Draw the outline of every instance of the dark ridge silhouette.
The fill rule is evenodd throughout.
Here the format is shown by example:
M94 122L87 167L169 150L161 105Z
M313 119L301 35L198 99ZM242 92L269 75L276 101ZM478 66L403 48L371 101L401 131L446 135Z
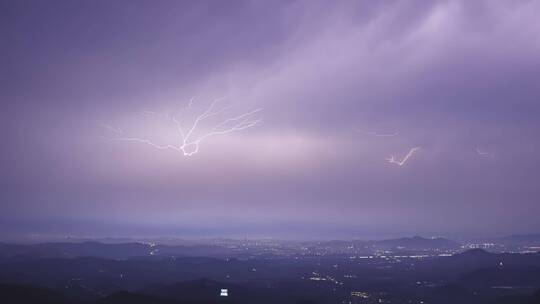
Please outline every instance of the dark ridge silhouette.
M48 289L31 286L8 284L0 284L0 302L8 304L67 304L71 303L63 295L58 292Z
M470 290L464 287L457 284L450 284L438 288L433 292L432 298L436 300L440 304L468 303L473 303L478 300L478 297Z
M207 300L218 299L220 295L219 294L221 288L225 288L226 284L219 283L219 282L207 279L196 280L176 283L174 284L155 287L153 289L145 291L145 294L157 295L168 298L183 300L187 298L191 300Z
M150 250L150 246L145 244L137 243L108 244L90 241L78 243L46 243L30 245L4 244L0 244L0 257L8 258L18 256L33 257L37 258L54 257L70 258L91 256L96 257L115 259L120 258L126 258L147 255Z
M191 281L179 282L174 284L154 287L143 292L144 294L181 301L196 302L217 302L221 303L225 301L237 303L248 303L251 301L258 303L275 303L278 301L272 293L265 288L250 286L252 284L228 283L220 282L208 279L200 279ZM221 288L228 289L228 297L221 297L220 292Z
M538 289L534 294L530 295L518 295L504 296L499 298L492 302L494 304L540 304L540 289Z
M460 284L474 288L482 288L505 287L513 288L528 287L526 286L533 287L540 286L540 267L524 267L516 268L494 267L492 268L485 268L476 270L466 274L459 279Z
M0 258L24 257L43 258L65 258L88 257L96 257L110 259L125 259L141 257L152 257L188 256L195 257L220 257L234 254L231 250L225 247L212 245L193 245L189 246L179 245L174 246L160 245L154 246L147 244L133 242L116 244L95 242L96 241L86 241L77 243L66 242L60 243L45 243L29 245L8 244L0 243Z
M119 291L97 301L97 304L179 304L179 302L171 300L154 297L146 295L133 293L125 291Z

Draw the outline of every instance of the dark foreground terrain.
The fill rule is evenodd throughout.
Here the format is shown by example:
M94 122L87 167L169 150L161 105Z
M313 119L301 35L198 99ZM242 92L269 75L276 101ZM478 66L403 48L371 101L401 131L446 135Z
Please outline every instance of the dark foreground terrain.
M221 241L208 244L157 245L152 243L124 243L118 244L91 242L51 243L32 245L0 244L0 303L93 303L97 304L224 303L475 303L540 303L540 253L528 250L522 252L514 250L492 252L443 239L428 239L416 237L374 242L339 241L303 243L260 241ZM514 249L527 248L520 245L506 243L499 246L510 246ZM221 289L227 289L228 296L221 296ZM501 248L490 243L485 245L491 248Z

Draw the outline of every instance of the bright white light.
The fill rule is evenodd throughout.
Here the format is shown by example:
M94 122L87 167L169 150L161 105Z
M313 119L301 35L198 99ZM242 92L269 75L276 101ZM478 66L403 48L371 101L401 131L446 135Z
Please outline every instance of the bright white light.
M412 147L409 151L401 161L396 160L394 156L393 155L386 159L389 163L391 163L395 164L399 166L403 166L416 151L420 149L420 147L414 147L413 149Z
M160 150L171 149L180 152L185 156L191 156L199 152L200 143L204 140L211 136L225 134L243 130L255 126L261 122L261 118L254 118L255 114L259 113L263 109L257 109L232 118L225 119L219 123L215 125L208 131L198 136L194 135L200 123L205 119L216 116L223 113L227 108L226 106L216 110L215 105L222 99L215 99L203 113L197 116L189 128L185 129L181 122L176 115L162 114L150 111L144 111L142 115L154 115L163 118L167 118L171 120L176 127L180 140L178 144L159 144L147 138L135 137L119 137L111 138L112 140L134 142L146 144ZM105 124L100 125L113 133L123 135L124 133L121 129L115 128ZM191 108L194 99L192 98L186 108Z

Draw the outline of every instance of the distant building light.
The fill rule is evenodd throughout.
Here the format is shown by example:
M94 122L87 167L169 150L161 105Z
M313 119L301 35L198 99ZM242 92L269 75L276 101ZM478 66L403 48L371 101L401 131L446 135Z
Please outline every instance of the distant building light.
M357 291L353 291L352 293L351 291L351 296L355 297L359 297L361 298L366 299L370 298L370 294L366 292Z

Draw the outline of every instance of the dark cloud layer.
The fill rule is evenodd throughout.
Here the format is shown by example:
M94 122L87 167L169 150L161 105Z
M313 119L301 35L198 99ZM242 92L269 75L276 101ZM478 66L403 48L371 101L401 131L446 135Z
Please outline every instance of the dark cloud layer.
M333 5L325 1L157 1L74 2L4 1L0 8L0 84L1 186L0 227L7 234L153 235L166 234L205 236L214 235L300 237L379 237L404 234L489 235L538 231L540 163L537 156L540 109L540 25L534 13L540 9L538 1L495 2L489 1L343 1ZM198 154L187 158L173 150L156 150L148 145L108 140L113 134L99 125L104 123L121 128L132 136L155 136L167 140L178 140L168 126L143 117L140 111L177 111L195 95L194 108L201 110L214 98L225 96L232 115L263 107L262 122L258 127L205 140ZM401 159L414 146L422 147L403 167L385 161L392 154Z

